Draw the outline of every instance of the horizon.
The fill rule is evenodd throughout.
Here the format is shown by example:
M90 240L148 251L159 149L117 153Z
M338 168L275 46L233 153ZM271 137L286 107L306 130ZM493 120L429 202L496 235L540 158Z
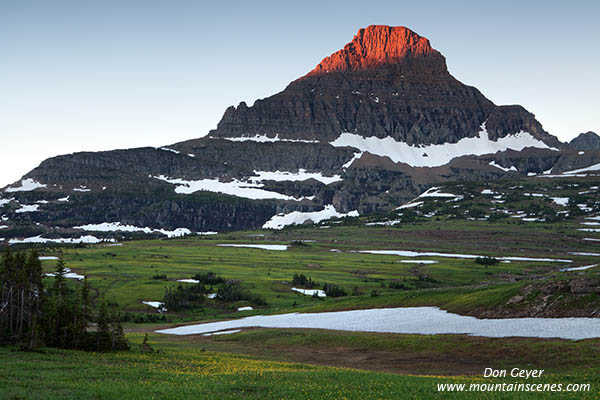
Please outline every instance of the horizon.
M435 1L420 6L381 2L386 7L347 6L341 9L329 4L320 6L321 15L311 15L311 7L302 8L265 1L254 5L241 4L232 9L223 5L202 6L185 0L174 6L134 1L124 4L108 1L98 5L64 1L51 5L36 1L2 6L0 16L0 49L9 56L1 68L0 84L5 94L0 102L0 130L6 135L0 165L0 188L14 182L49 157L81 151L97 151L136 147L163 146L204 136L218 123L226 108L244 101L249 105L284 89L290 82L312 70L323 58L344 47L360 29L372 25L404 26L424 37L446 57L449 72L459 81L477 88L496 105L519 104L535 115L546 131L565 142L586 131L600 132L600 122L597 117L599 80L595 72L600 56L588 50L598 42L600 31L593 18L600 9L597 3L582 1L576 7L550 2L523 5L514 1L502 6L464 3L460 8ZM345 15L328 24L321 19L334 13ZM442 19L423 13L435 5ZM497 32L510 24L520 29ZM494 18L480 19L489 12Z

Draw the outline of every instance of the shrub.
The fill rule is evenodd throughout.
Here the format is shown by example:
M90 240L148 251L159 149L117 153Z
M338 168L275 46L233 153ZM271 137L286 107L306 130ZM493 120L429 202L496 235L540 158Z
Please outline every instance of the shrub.
M157 280L167 280L167 275L165 274L156 274L154 275L153 275L152 279Z
M292 281L294 285L302 286L306 288L311 289L318 286L319 285L315 282L309 277L308 278L304 275L302 274L294 274Z
M346 291L341 287L333 284L324 284L323 289L327 297L342 297L347 295Z
M397 281L393 281L389 283L388 287L392 289L399 289L406 290L411 289L408 287L403 283Z
M475 261L479 264L482 265L494 265L500 262L494 257L485 256L483 257L477 257Z
M198 283L199 284L185 285L186 286L180 284L174 288L172 287L166 288L163 300L164 305L167 310L173 311L177 311L185 309L194 309L202 306L205 300L204 295L207 292L205 288L202 284Z
M199 282L203 284L214 285L225 283L225 279L217 275L213 272L205 272L207 273L201 272L203 273L198 273L192 276L192 279L198 280Z
M216 298L221 301L228 301L232 302L237 301L248 301L256 305L265 305L267 304L266 300L262 297L257 295L253 295L248 291L242 288L238 283L234 282L229 282L224 285L218 289Z

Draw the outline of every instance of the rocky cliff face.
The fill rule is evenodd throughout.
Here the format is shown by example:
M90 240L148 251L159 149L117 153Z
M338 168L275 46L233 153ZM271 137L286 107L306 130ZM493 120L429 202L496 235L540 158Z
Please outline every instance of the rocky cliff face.
M572 148L579 150L589 150L600 149L600 136L590 130L589 132L580 134L569 143Z
M7 238L41 234L82 234L75 226L108 222L155 229L187 228L190 232L259 228L277 213L314 212L332 205L338 214L357 210L360 214L391 210L435 184L452 180L487 180L513 174L559 172L600 162L600 152L557 151L564 146L545 131L534 115L517 105L497 106L487 99L475 88L462 84L448 72L445 59L426 39L404 27L370 26L360 30L351 42L319 63L313 70L293 82L282 92L248 106L244 103L227 109L217 128L206 137L174 144L164 148L145 148L65 155L48 159L18 182L0 193L0 236Z
M251 108L242 102L237 108L228 108L217 128L209 134L216 137L234 137L262 135L292 139L316 140L326 142L334 140L343 132L357 133L364 136L387 137L412 145L453 143L465 137L477 136L484 121L493 139L523 130L554 146L559 145L558 140L545 132L534 116L519 106L497 107L475 88L463 84L450 75L447 69L445 59L438 51L432 48L428 40L403 27L371 26L359 31L352 41L341 50L327 57L308 74L291 83L283 92L262 100L257 100Z

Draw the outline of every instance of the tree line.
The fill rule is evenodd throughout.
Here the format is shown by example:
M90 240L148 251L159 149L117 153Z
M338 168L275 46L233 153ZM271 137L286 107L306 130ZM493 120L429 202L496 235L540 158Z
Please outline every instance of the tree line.
M58 260L51 286L44 286L44 275L38 253L34 250L27 252L13 252L7 247L0 261L0 344L19 344L29 349L45 346L93 351L106 351L127 349L128 345L120 322L121 316L116 307L110 307L106 301L102 301L97 312L93 312L90 301L90 289L87 279L67 282L65 276L67 271L62 260Z

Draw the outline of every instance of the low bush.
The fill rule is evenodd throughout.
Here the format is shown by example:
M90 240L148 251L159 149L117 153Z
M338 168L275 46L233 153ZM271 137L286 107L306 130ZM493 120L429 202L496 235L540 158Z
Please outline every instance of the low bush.
M329 284L325 283L323 287L323 291L324 291L327 297L342 297L347 295L346 291L341 287L333 284Z
M486 256L482 257L477 257L475 261L477 264L484 265L494 265L500 262L499 261L499 260L494 257Z
M207 273L201 272L203 273L198 273L192 276L192 279L198 280L200 284L215 285L221 284L225 283L225 279L217 275L213 272L205 272Z

